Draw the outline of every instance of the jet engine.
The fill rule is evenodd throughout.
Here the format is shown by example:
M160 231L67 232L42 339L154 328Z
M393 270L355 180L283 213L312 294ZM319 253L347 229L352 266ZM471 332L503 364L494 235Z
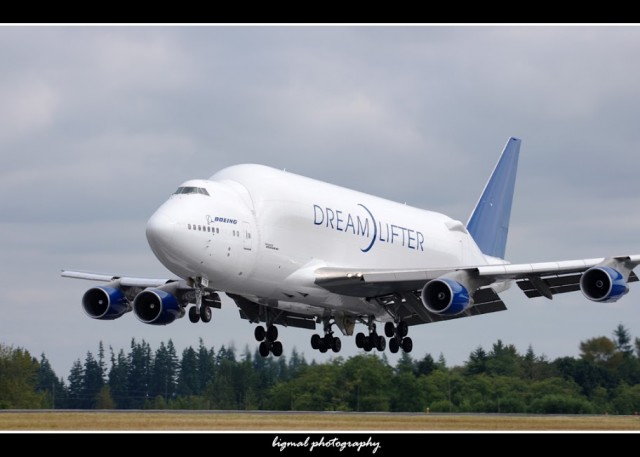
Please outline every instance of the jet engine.
M133 309L137 318L144 323L158 325L164 325L172 323L175 319L183 317L185 313L184 308L180 306L176 297L170 293L159 289L148 288L138 294L135 298L133 304Z
M106 320L112 320L120 317L127 312L131 311L131 307L123 292L119 289L107 286L100 286L89 289L83 296L82 304L85 311L89 316L95 319Z
M467 309L471 303L471 299L467 288L458 282L448 278L440 278L428 282L423 288L421 294L421 299L427 310L435 314L444 315L455 315L460 313Z
M622 274L618 271L610 267L604 266L597 266L589 269L582 274L580 281L580 288L585 297L593 301L602 302L615 302L628 292L629 288Z

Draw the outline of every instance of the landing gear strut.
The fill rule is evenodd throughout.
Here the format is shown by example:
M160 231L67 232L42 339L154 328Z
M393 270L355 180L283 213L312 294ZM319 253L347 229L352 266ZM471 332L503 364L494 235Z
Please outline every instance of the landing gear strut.
M390 338L389 343L389 348L392 353L397 353L401 347L405 353L410 353L413 347L411 338L407 336L408 332L408 327L407 323L403 321L399 321L396 326L391 322L387 322L385 325L385 335Z
M369 331L369 335L365 337L365 334L361 332L356 335L355 339L357 347L363 349L368 352L375 348L380 352L384 351L386 348L386 340L383 335L378 335L376 331L376 327L374 321L374 319L371 315L368 320L367 324Z
M333 332L331 329L332 324L328 318L324 322L324 338L317 334L313 334L311 338L311 345L313 349L318 350L322 353L326 353L330 349L337 354L341 349L341 341L339 337L333 336Z

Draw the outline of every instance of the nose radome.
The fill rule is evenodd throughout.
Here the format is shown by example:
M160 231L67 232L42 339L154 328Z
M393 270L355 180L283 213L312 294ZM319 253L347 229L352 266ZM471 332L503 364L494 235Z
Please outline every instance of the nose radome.
M168 246L171 242L173 237L175 222L161 209L154 213L148 221L146 227L146 236L149 244L156 255L166 250Z

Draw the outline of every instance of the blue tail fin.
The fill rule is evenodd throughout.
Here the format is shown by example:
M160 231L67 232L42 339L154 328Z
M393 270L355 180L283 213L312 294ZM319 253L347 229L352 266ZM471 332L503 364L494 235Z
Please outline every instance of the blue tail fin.
M487 255L503 259L505 258L505 253L517 168L521 139L510 137L494 170L467 224L467 229L482 252Z

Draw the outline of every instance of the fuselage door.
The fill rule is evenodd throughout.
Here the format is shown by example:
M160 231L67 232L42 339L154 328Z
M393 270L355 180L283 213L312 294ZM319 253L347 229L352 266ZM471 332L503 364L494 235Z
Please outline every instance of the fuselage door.
M245 250L252 250L252 236L250 224L248 222L244 222L242 223L243 227L243 246Z

